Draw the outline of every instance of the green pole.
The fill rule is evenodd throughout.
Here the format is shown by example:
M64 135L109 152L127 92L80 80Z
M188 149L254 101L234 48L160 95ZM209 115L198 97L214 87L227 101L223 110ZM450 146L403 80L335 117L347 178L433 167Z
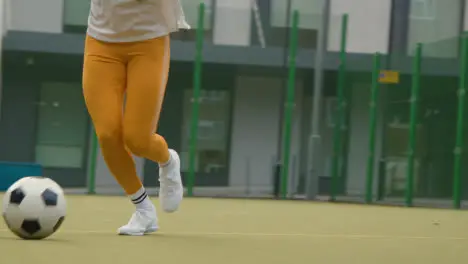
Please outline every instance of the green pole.
M331 197L330 200L335 202L338 186L338 176L340 169L340 159L342 147L342 139L341 130L344 123L341 121L345 120L346 116L345 109L346 111L345 85L346 79L346 59L347 33L348 15L344 14L342 17L341 33L341 37L340 58L338 72L338 85L337 89L338 103L338 110L336 115L335 122L333 144L332 172L331 187L330 193Z
M348 153L349 149L350 138L351 122L351 112L346 110L351 109L352 105L352 89L346 89L344 97L344 106L345 104L344 111L345 115L342 120L341 137L342 135L341 144L341 148L339 153ZM339 164L339 176L341 180L339 181L342 186L346 186L348 179L348 158L343 158ZM349 81L352 83L352 80Z
M415 157L416 137L417 122L419 99L421 69L422 47L422 43L417 43L415 54L413 58L413 69L411 95L410 104L410 117L409 140L408 148L407 167L406 190L406 196L405 202L408 207L413 205L414 173L414 161Z
M192 109L191 126L190 135L189 158L189 175L187 185L188 196L193 196L193 189L195 182L195 168L198 133L199 112L200 102L200 95L202 75L202 58L204 35L204 27L205 7L204 3L200 3L198 13L198 20L196 32L196 51L194 68L193 83L193 96Z
M366 203L372 203L373 198L373 182L374 174L375 152L375 136L376 132L377 110L377 105L379 94L379 79L381 63L381 57L379 52L374 55L373 66L372 78L371 91L370 112L369 139L369 144L367 168L366 189Z
M96 168L96 163L98 148L98 142L96 134L94 128L93 128L92 132L91 145L92 153L91 151L90 163L88 173L89 173L88 184L88 194L95 194L95 188Z
M458 111L457 118L456 137L456 141L454 153L455 157L454 164L453 189L453 207L457 209L461 208L461 198L462 194L461 185L462 159L464 139L464 120L465 102L465 98L467 87L467 81L466 76L468 68L468 37L465 33L462 38L462 46L461 69L459 82L458 99Z
M289 72L288 77L287 96L287 100L285 110L284 132L283 137L283 151L282 155L283 159L283 163L281 169L281 196L283 199L287 198L288 187L289 169L290 152L291 138L292 122L292 118L295 102L296 60L298 32L299 13L296 9L293 14L292 21L292 26L290 34L289 57Z

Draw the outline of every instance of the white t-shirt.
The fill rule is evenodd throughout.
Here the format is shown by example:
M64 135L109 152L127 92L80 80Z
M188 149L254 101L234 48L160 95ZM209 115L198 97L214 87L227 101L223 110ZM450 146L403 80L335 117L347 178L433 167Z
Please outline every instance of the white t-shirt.
M92 37L105 42L133 42L146 40L162 36L167 35L180 29L189 29L190 27L186 22L183 10L179 0L91 0L91 5L87 33Z

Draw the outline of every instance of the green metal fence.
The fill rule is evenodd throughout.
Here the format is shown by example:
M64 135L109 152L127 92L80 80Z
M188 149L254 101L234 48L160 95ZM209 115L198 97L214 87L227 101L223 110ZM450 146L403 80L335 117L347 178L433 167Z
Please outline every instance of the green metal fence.
M466 81L464 77L466 70L466 38L457 37L432 43L419 43L411 56L373 54L372 71L351 72L347 66L347 24L348 18L345 14L341 19L340 34L341 43L337 76L335 121L331 152L329 195L331 201L354 200L368 203L383 202L397 203L413 206L420 199L434 198L441 199L452 199L454 207L460 207L462 196L461 180L463 159L464 133L463 121ZM289 192L291 157L291 133L295 103L296 61L296 52L298 45L298 26L300 22L300 13L294 10L291 20L291 26L289 34L289 55L285 105L283 116L283 135L281 140L280 195L284 199L292 196ZM200 100L203 36L204 4L200 5L197 35L197 52L194 68L194 85L190 137L188 192L192 196L195 183L195 168L197 133L199 121L199 104ZM434 59L453 59L453 52L446 52L447 47L461 47L459 67L460 74L456 76L438 76L432 74L430 67L434 68ZM351 140L361 131L363 158L350 159L357 144ZM361 118L362 124L352 119ZM358 111L361 115L357 117L353 111Z
M366 148L367 164L354 165L362 168L353 172L348 171L347 180L363 184L362 192L352 192L353 186L348 186L342 194L332 189L331 200L336 200L336 195L341 197L337 200L356 201L371 203L390 203L411 206L449 206L450 200L454 208L460 208L463 197L463 178L466 158L464 154L466 129L464 125L467 63L467 44L466 35L431 43L419 43L410 57L399 54L383 56L378 53L374 55L372 72L363 74L360 84L366 86L368 99L367 109L368 119L360 121L368 125L368 130L365 136L368 142L362 142L362 148ZM347 80L346 85L341 85L338 89L349 89L352 95L359 92L350 77L357 74L346 71ZM345 111L341 110L338 115L345 119L354 109L363 107L353 102ZM455 61L453 55L453 51L445 52L447 46L460 48L456 66L452 65ZM457 67L458 75L441 74L447 66ZM334 141L336 153L338 151L341 139L336 137ZM355 152L343 153L350 161ZM338 170L334 169L334 179L338 178ZM362 174L365 166L365 183ZM347 102L342 95L340 101ZM351 119L359 117L351 115ZM359 123L353 119L351 123Z
M285 63L283 71L271 71L269 75L277 75L285 81L280 93L284 92L279 123L280 138L270 141L272 145L277 144L279 150L276 157L272 157L271 172L273 178L270 188L277 189L280 198L302 198L306 191L307 178L315 174L314 184L322 186L316 197L326 196L332 201L354 201L366 203L389 203L409 206L424 205L448 205L459 209L462 204L464 186L468 186L466 175L468 157L464 153L467 144L463 137L467 131L464 122L466 115L466 98L468 62L468 36L464 35L429 43L418 43L411 54L373 54L370 70L357 70L349 64L350 55L347 49L348 18L346 14L334 20L336 30L330 34L339 35L340 45L337 71L324 70L326 89L335 91L322 96L324 100L333 99L337 102L331 107L325 103L321 108L325 116L331 112L331 120L322 120L327 129L320 129L320 147L313 168L309 168L311 135L310 112L313 108L305 99L313 97L311 84L305 84L303 94L297 94L297 81L314 72L298 68L298 50L300 43L301 13L293 9L286 26L288 32L285 47ZM182 131L182 150L183 170L189 196L197 195L196 188L204 186L204 182L211 177L216 181L217 173L245 175L245 196L249 196L250 190L254 184L251 179L254 164L249 156L245 156L245 171L236 172L235 164L228 164L231 150L228 145L238 143L228 142L233 130L231 109L235 101L234 78L232 74L222 75L224 65L214 65L204 62L204 46L210 32L206 27L205 5L200 3L197 18L195 60L191 67L193 71L192 90L186 90L182 96L187 103L183 111L186 115ZM212 135L205 135L207 127L219 130L224 143L218 146ZM301 110L306 119L299 120L296 107L299 101L308 106ZM294 138L294 124L300 122L300 140ZM448 67L456 68L457 74L442 74ZM300 149L295 155L291 150L295 141ZM203 160L210 160L210 168L201 164ZM208 151L202 151L206 144L211 144ZM94 185L90 183L90 193L94 192ZM217 118L222 114L229 118ZM209 143L203 141L212 136ZM324 142L327 136L330 144ZM214 170L212 164L219 164ZM321 164L317 165L318 155Z

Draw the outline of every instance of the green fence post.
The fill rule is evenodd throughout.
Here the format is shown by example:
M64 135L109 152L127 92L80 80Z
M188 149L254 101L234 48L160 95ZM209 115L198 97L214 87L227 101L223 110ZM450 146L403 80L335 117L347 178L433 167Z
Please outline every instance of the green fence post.
M298 34L299 13L296 9L293 14L292 21L292 26L290 35L289 56L289 72L288 77L287 96L287 100L285 110L284 130L283 139L283 151L282 155L283 159L283 165L281 168L281 196L283 199L287 198L289 174L290 147L291 143L292 117L295 104L296 63L297 44Z
M189 175L187 183L187 192L188 196L193 196L193 188L195 184L195 170L196 154L198 134L199 111L200 103L200 95L202 75L202 57L204 37L204 27L205 7L204 3L200 3L198 13L198 20L196 32L196 51L194 68L193 83L192 113L191 122L190 138L189 155Z
M405 200L406 206L413 206L414 172L414 165L416 142L416 135L418 114L419 98L421 71L422 49L422 44L418 43L416 47L415 53L413 59L413 64L412 83L410 104L410 117L409 140L408 148L407 167L406 190Z
M94 126L92 130L91 147L91 152L90 163L88 171L89 175L88 180L88 194L94 194L96 193L95 189L96 167L96 163L98 148L98 141L94 128Z
M373 199L373 180L374 176L375 150L375 136L376 132L377 110L377 104L379 96L379 81L381 58L380 53L376 53L374 56L373 65L372 79L371 92L370 108L369 133L369 149L367 166L366 185L366 203L372 203Z
M467 87L467 81L466 77L468 68L468 37L465 33L462 37L462 49L461 66L459 82L458 97L458 109L457 118L456 137L456 141L454 153L454 165L453 188L453 207L457 209L461 208L461 199L462 193L461 184L462 160L464 140L464 124L465 98Z
M346 59L347 33L348 15L344 14L342 17L341 31L341 35L340 58L338 72L338 85L337 89L338 103L338 107L335 120L333 143L332 173L330 196L330 201L335 201L338 187L338 176L340 169L340 161L342 146L342 140L341 129L344 124L341 120L345 120L346 116L345 110L346 106L345 95L346 69Z

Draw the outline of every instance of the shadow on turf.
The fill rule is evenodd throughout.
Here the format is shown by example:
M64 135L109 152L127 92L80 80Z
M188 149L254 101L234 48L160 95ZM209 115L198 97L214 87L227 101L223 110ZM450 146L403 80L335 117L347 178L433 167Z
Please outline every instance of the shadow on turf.
M240 237L230 236L218 236L206 234L183 234L163 233L153 233L155 234L150 234L143 236L149 239L175 240L184 240L182 241L193 240L199 242L204 240L205 241L212 241L216 243L223 240L228 240L232 241L235 240L240 239Z
M18 237L14 236L7 236L1 235L0 238L0 240L17 241L24 241L24 243L65 243L70 241L68 240L58 238L50 237L52 238L47 238L39 240L30 240L22 239Z

